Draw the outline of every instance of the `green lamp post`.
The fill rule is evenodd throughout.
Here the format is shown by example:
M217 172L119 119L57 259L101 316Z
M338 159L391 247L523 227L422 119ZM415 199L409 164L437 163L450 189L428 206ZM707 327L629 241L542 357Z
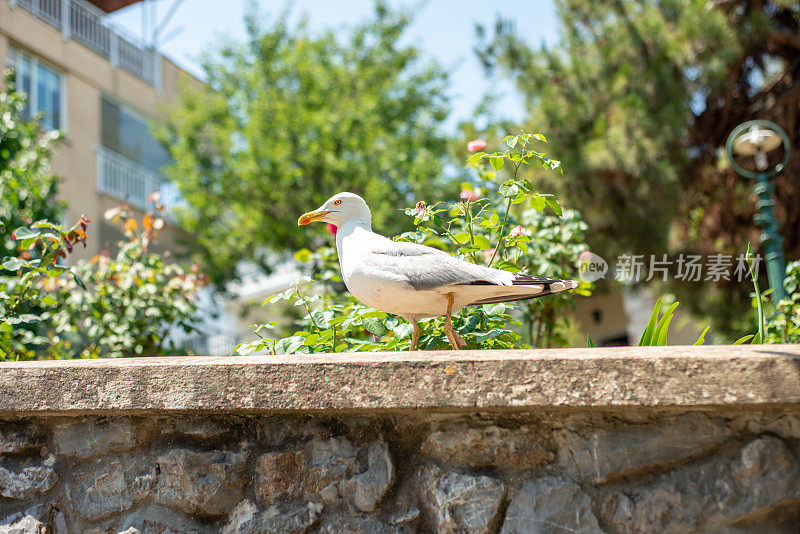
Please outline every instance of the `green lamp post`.
M790 143L786 132L775 123L764 120L753 120L741 124L732 131L727 140L726 153L735 171L743 177L755 179L754 191L758 198L757 207L759 211L754 218L762 229L761 240L765 253L766 266L769 283L773 291L773 300L776 302L786 295L783 283L785 275L785 264L782 250L783 240L773 211L774 203L773 197L774 189L769 179L781 171L788 161L790 153ZM766 155L782 146L785 153L780 163L770 168ZM746 170L735 161L734 156L753 156L756 171Z

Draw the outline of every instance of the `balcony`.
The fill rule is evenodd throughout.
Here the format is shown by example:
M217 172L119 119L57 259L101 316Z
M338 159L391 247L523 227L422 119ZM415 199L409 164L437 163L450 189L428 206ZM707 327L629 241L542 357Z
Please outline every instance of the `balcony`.
M109 60L114 67L121 67L156 88L160 88L161 80L161 55L153 49L146 46L133 37L107 22L105 13L83 0L8 0L11 7L21 7L62 32L65 39L73 39L80 42L97 53Z
M164 205L168 219L172 209L184 203L175 185L169 182L161 175L112 150L102 146L96 147L97 191L127 203L133 207L145 211L152 209L152 204L147 198L155 191L160 191L160 202Z

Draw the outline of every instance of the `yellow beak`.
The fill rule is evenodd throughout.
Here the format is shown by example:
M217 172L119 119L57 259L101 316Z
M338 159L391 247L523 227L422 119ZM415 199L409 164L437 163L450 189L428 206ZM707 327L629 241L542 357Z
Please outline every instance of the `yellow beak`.
M331 210L323 210L319 209L319 210L312 211L304 214L298 219L298 225L306 225L324 218L327 214L331 213Z

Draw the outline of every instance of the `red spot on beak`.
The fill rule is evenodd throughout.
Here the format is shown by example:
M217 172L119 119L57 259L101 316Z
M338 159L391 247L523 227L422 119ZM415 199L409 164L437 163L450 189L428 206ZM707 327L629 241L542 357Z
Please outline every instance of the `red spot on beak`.
M335 236L336 235L338 230L337 226L331 223L327 223L327 228L329 232Z

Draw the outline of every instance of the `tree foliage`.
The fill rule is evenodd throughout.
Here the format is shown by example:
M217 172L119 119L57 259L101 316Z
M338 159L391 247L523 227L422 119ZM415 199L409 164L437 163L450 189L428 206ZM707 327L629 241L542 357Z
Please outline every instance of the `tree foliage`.
M580 205L593 231L590 241L605 254L631 253L692 252L733 254L757 236L753 221L755 203L750 184L736 176L720 152L730 131L738 124L752 118L766 118L781 124L790 136L794 154L783 174L776 178L776 216L782 224L788 258L800 256L800 185L795 178L800 172L800 135L797 128L800 112L800 10L796 2L787 0L731 0L711 2L704 0L661 0L650 2L559 0L562 39L556 47L531 48L517 35L511 22L499 20L491 36L481 27L478 53L488 67L497 68L515 79L530 108L529 122L544 131L570 170L570 179L559 184L559 192ZM710 314L725 333L737 329L733 319L749 307L747 287L673 287L694 310Z
M339 191L349 190L363 195L373 208L374 221L383 228L398 229L403 215L397 210L414 197L425 197L440 189L446 141L439 128L449 109L443 91L447 75L435 65L421 65L418 48L398 44L410 19L379 4L372 19L335 36L330 30L316 36L303 23L291 28L287 12L265 25L254 10L246 17L247 42L223 46L203 62L207 85L186 87L159 136L170 146L175 163L165 172L179 187L189 206L180 216L214 282L231 278L236 261L249 258L268 267L270 252L299 248L308 238L295 231L297 216Z
M57 185L58 180L51 170L51 160L53 151L61 137L57 131L44 132L38 120L26 120L24 116L26 101L24 96L14 91L15 87L12 72L4 72L5 86L0 88L0 258L13 253L16 245L12 235L14 229L37 220L45 219L56 221L62 216L62 207L56 199Z

